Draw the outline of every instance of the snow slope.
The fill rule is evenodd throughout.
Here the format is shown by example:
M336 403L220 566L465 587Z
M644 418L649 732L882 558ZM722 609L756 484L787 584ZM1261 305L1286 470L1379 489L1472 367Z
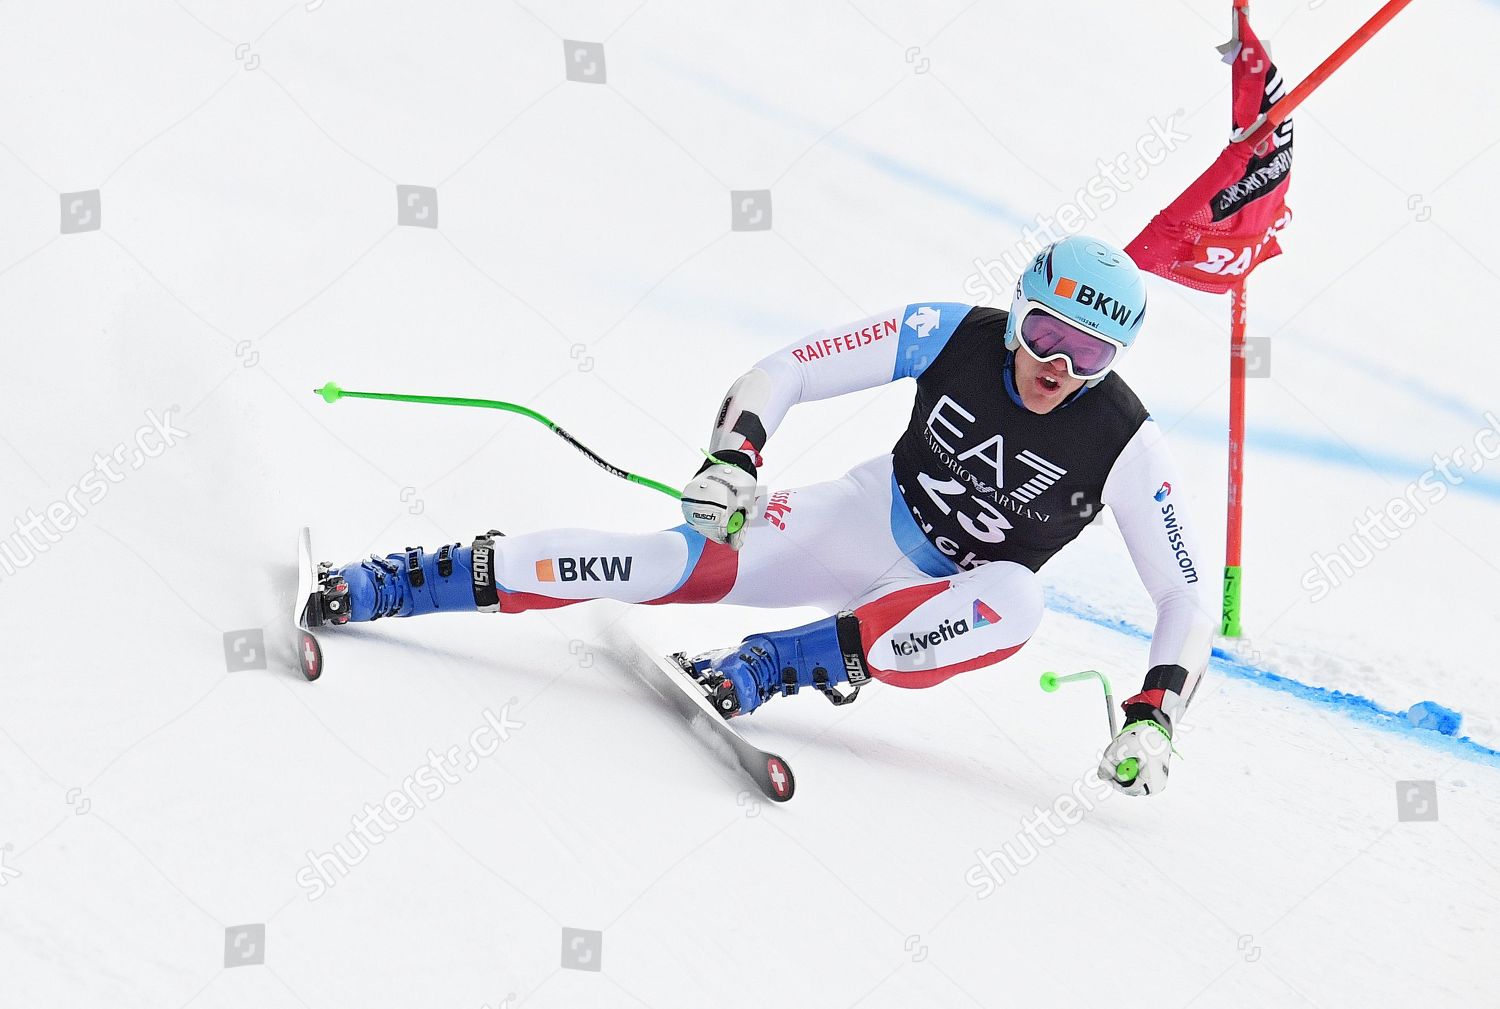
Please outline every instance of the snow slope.
M318 384L497 397L534 405L620 464L671 482L690 472L721 391L750 361L804 332L915 299L965 299L983 262L1017 255L1023 229L1170 122L1176 149L1129 181L1089 229L1123 243L1218 152L1226 123L1225 4L762 4L735 10L676 2L544 5L13 1L0 5L0 515L76 514L40 554L5 529L0 600L0 1005L241 1006L1076 1006L1493 1006L1500 863L1500 714L1493 687L1500 462L1457 467L1445 498L1323 599L1303 585L1310 567L1491 421L1489 315L1500 267L1487 182L1500 167L1495 76L1451 46L1500 28L1493 3L1414 4L1299 113L1289 252L1252 282L1251 335L1271 339L1271 376L1251 382L1245 645L1215 663L1180 734L1171 790L1147 801L1100 795L1088 774L1106 732L1092 690L1037 691L1040 671L1100 668L1128 690L1143 671L1150 606L1106 520L1045 569L1053 612L1014 660L919 693L877 689L838 711L811 697L774 703L745 728L797 768L798 798L773 809L706 751L597 644L619 619L662 647L703 647L813 613L590 606L513 618L437 617L325 635L329 673L313 686L283 668L279 642L294 531L305 522L329 559L550 525L652 528L677 521L666 498L608 479L538 426L506 415L317 400ZM1217 553L1222 547L1225 305L1154 282L1149 336L1121 369L1172 434ZM909 385L796 409L771 445L769 484L813 483L889 447L910 409ZM1289 77L1300 78L1372 8L1263 0L1255 19ZM350 826L457 746L443 793L362 848ZM1467 743L1405 728L1390 716L1423 699L1462 710ZM729 190L769 190L772 229L731 232ZM437 228L396 225L396 186L435 187ZM563 40L603 43L605 84L567 80L601 64ZM131 450L164 419L174 442L154 457ZM122 444L114 480L95 469Z

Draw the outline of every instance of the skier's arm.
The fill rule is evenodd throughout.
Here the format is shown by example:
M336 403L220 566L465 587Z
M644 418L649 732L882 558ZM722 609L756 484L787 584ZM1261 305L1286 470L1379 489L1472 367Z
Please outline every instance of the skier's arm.
M1126 722L1156 721L1170 734L1207 665L1218 614L1212 596L1203 536L1189 515L1190 506L1177 479L1177 471L1158 426L1148 419L1120 454L1105 483L1102 499L1113 511L1137 571L1156 607L1157 617L1150 647L1150 667L1141 691L1124 702Z
M708 447L714 458L705 461L683 492L681 509L688 524L708 538L738 549L744 540L744 521L754 502L757 476L766 442L794 403L820 400L918 375L935 359L972 306L935 302L915 304L813 334L765 358L733 383L717 412Z
M919 375L933 361L972 305L930 302L910 304L839 327L821 330L766 357L732 384L721 405L711 434L709 450L721 458L744 459L758 468L765 443L794 404L821 400Z

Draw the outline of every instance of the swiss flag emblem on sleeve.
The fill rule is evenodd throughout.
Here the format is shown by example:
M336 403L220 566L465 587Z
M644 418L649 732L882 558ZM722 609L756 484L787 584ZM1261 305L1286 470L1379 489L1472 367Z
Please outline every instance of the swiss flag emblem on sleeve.
M1257 148L1232 141L1215 162L1133 240L1126 250L1140 268L1198 290L1225 294L1262 262L1281 253L1276 236L1290 223L1291 214L1285 203L1292 160L1292 124L1290 118L1278 126ZM1251 28L1244 6L1235 10L1235 35L1223 48L1227 62L1232 59L1233 123L1236 142L1248 136L1286 90L1285 82Z

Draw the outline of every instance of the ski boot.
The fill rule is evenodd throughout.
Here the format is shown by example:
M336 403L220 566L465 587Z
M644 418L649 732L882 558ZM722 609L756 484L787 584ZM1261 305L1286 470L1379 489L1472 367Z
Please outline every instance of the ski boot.
M852 613L844 612L797 628L752 635L737 646L688 658L680 653L672 657L698 682L712 705L727 719L750 713L773 696L796 694L802 687L813 687L838 706L853 701L869 676L857 618ZM847 683L852 688L847 694L834 689Z
M504 535L493 529L477 538L471 548L458 543L446 544L430 556L417 546L383 557L377 555L336 568L325 561L318 566L318 585L307 611L309 626L333 625L436 612L498 610L498 588L493 579L494 538Z

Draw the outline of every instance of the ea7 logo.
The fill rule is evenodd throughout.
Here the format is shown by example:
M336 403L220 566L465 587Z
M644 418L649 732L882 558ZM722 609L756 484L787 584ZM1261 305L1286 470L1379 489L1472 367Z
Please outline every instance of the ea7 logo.
M1092 307L1101 314L1123 325L1128 326L1133 314L1129 308L1116 299L1108 296L1087 285L1065 277L1059 277L1054 288L1054 293L1065 299L1073 300L1082 305Z
M979 463L987 464L984 470L986 477L992 470L994 487L1006 487L1004 458L1005 448L1004 435L998 432L978 444L963 447L976 433L968 426L976 422L976 417L957 401L944 393L929 415L926 422L928 438L941 451L952 455L952 460L942 460L958 477L973 484L979 478L970 471L980 469ZM1066 469L1028 450L1022 450L1011 457L1034 471L1034 475L1005 493L1019 502L1031 502L1068 474ZM923 482L929 494L933 495L939 484ZM950 506L935 497L943 514L947 514ZM942 493L957 493L961 485L954 483L955 490Z
M540 582L607 581L630 581L633 556L617 557L596 556L592 557L562 557L535 561L536 578Z

